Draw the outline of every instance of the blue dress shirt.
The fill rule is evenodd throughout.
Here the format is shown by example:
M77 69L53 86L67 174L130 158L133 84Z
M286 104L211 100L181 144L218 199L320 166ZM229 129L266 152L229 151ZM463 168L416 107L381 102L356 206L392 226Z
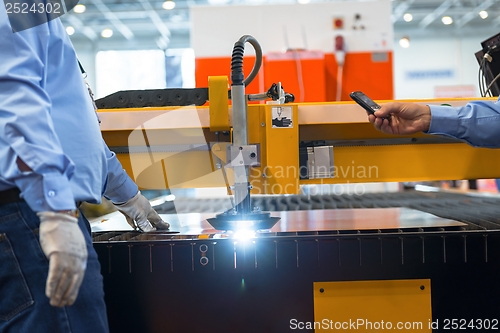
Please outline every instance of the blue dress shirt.
M75 201L99 203L103 195L115 202L125 202L137 193L138 188L125 172L114 154L107 147L102 138L97 118L79 68L75 52L67 34L59 19L13 34L5 8L2 4L0 11L0 191L15 187L19 187L22 196L34 211L53 211L75 209ZM18 166L20 158L32 171L21 171Z
M459 108L444 106L435 106L429 105L432 117L430 127L427 133L444 135L460 139L465 141L469 144L477 147L500 148L500 98L496 102L490 101L473 101L468 103L464 106Z

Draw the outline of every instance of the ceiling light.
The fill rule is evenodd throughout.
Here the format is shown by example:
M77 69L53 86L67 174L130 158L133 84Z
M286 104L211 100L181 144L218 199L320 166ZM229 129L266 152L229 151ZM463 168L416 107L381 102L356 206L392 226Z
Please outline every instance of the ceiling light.
M409 37L404 37L399 40L399 45L404 48L408 48L410 46L410 42Z
M479 12L479 16L483 19L486 19L488 16L488 12L484 10L483 10Z
M175 2L171 0L168 0L164 2L163 1L162 8L166 10L171 10L175 8L176 4Z
M306 4L310 3L310 0L297 0L299 4Z
M113 30L108 28L106 28L101 31L101 36L104 38L110 38L113 34Z
M67 34L71 36L72 35L76 32L75 31L74 27L70 26L66 27L66 30Z
M82 13L86 11L86 6L82 4L77 4L73 9L75 13L81 14Z
M453 19L449 16L443 16L442 19L443 24L448 25L452 24L453 23Z
M408 13L405 13L403 17L404 21L409 22L410 22L414 19L413 18L412 14Z

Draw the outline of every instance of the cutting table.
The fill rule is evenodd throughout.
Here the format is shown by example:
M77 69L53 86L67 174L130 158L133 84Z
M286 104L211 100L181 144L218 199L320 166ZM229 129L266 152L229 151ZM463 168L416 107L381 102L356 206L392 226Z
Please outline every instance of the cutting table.
M496 281L500 270L500 198L492 195L468 195L459 193L406 191L390 193L368 193L363 195L271 196L255 196L255 204L282 218L272 229L248 232L215 230L206 220L225 207L225 201L218 198L203 199L179 198L177 203L165 202L155 208L171 226L171 232L140 233L131 229L121 214L113 213L92 221L94 241L101 262L112 332L284 332L291 331L314 332L305 324L326 318L337 321L348 320L355 312L352 306L339 308L337 298L322 300L320 290L336 289L330 283L344 283L339 290L374 290L380 294L377 298L364 300L356 309L395 302L399 310L386 306L392 313L374 314L368 310L367 317L396 323L406 317L400 313L410 313L408 320L414 322L444 322L447 318L456 317L468 321L479 318L498 318L500 289ZM403 283L402 298L398 303L393 294L397 283ZM413 299L412 289L429 292L424 300ZM349 304L355 295L344 295L342 304ZM422 305L416 309L407 309L401 306L409 303ZM422 327L412 331L429 331ZM445 331L434 326L434 332ZM373 287L369 283L382 283Z

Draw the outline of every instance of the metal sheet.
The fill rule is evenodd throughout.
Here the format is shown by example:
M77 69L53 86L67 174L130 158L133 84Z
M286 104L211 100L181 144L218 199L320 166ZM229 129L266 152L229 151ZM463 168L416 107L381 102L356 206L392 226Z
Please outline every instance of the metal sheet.
M305 232L312 231L389 229L458 227L467 225L462 222L441 218L431 214L406 208L372 208L368 209L345 209L275 212L271 213L271 216L282 218L273 228L263 232ZM207 223L206 219L215 217L216 213L189 213L187 214L161 214L162 218L171 224L171 231L175 231L182 235L215 234L224 234L224 232L215 230ZM91 222L93 232L120 230L132 230L121 213L112 213Z

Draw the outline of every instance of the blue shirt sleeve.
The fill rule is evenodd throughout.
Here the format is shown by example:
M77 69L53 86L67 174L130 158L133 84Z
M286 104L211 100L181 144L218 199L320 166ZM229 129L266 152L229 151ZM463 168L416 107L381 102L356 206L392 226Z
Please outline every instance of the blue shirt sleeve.
M121 164L118 160L115 153L111 151L103 141L107 158L108 174L106 188L104 195L104 197L110 200L114 203L118 204L126 202L137 194L138 190L137 186L124 170Z
M16 33L12 31L4 8L0 13L0 129L0 150L3 156L0 165L0 177L7 183L15 184L21 191L23 197L34 211L49 211L75 209L75 203L69 182L74 170L73 162L64 154L50 116L51 110L51 101L44 89L46 82L44 74L44 65L47 59L50 30L47 24ZM22 172L17 166L19 158L33 171Z
M432 134L444 135L463 140L469 144L476 147L500 148L500 101L472 101L462 107L436 106L429 105L432 117L430 127L427 133Z

